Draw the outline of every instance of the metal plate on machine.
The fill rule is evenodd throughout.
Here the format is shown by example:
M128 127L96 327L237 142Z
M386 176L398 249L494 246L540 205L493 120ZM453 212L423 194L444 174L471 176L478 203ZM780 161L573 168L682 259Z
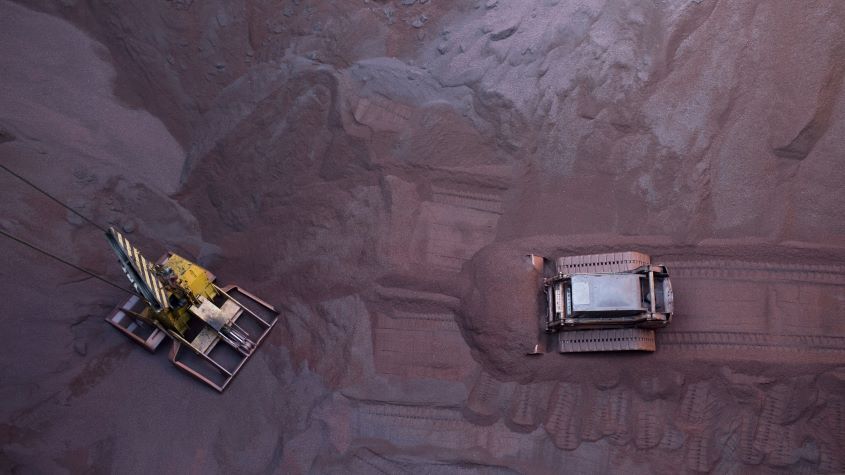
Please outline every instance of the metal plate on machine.
M200 306L192 305L190 308L191 312L204 321L215 330L219 331L222 327L228 323L226 317L220 309L210 301L200 296Z
M191 345L198 351L204 354L208 352L214 343L216 343L219 339L218 333L209 327L205 327L191 342Z
M584 281L579 281L573 278L572 287L572 297L574 306L589 305L590 303L590 290L589 283Z
M601 311L638 311L643 310L644 306L640 284L640 276L636 274L593 274L589 275L576 275L572 277L573 311L578 312Z
M226 300L220 308L220 312L227 325L228 324L234 321L238 315L242 312L241 307L232 300Z

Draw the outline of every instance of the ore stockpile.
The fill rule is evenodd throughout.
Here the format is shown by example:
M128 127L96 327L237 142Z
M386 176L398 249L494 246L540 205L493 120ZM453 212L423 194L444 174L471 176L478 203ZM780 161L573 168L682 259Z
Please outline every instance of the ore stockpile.
M191 1L0 1L0 161L99 223L115 226L152 258L172 250L195 260L227 282L237 282L280 309L280 324L221 396L173 368L162 349L152 356L102 321L126 295L7 240L0 248L0 291L5 335L0 366L0 471L16 473L656 473L841 473L845 468L845 94L845 5L838 1L536 0ZM670 327L658 332L655 354L524 355L536 338L537 300L523 255L575 255L630 250L644 251L671 270L677 312ZM101 233L11 177L1 174L0 227L123 284L125 280Z

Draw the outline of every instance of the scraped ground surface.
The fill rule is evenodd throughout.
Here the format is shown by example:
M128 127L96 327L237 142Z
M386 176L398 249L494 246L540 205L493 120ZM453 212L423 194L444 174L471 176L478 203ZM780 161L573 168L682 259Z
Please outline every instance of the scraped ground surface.
M225 283L238 283L280 309L280 324L222 396L169 365L164 348L151 355L102 321L126 295L6 239L0 246L0 292L4 343L0 352L0 471L16 473L697 473L840 473L845 470L845 26L845 4L835 0L814 2L697 0L275 1L191 0L96 2L0 0L0 161L99 223L118 227L152 259L171 249L206 265ZM644 251L671 270L677 311L672 325L658 334L655 354L524 355L536 339L536 297L525 253L562 256L627 250ZM126 284L101 233L12 177L0 173L0 228Z

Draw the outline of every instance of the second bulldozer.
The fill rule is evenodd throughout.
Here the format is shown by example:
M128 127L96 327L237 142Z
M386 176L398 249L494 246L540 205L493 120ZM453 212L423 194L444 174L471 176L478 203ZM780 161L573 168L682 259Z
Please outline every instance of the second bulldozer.
M655 329L664 327L670 323L673 311L673 291L666 266L651 264L650 256L637 252L615 253L560 257L554 261L537 255L528 256L534 268L542 277L541 297L544 309L541 315L541 338L530 354L535 355L544 353L550 336L556 335L558 351L562 353L608 351L655 351Z

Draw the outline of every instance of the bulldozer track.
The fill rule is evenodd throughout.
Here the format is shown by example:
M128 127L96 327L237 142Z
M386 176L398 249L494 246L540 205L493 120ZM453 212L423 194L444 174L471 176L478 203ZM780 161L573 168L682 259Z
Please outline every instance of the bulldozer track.
M655 351L655 338L653 330L634 328L625 328L621 329L566 331L558 333L560 353L608 351Z
M553 442L558 448L569 451L577 449L581 442L580 431L580 421L579 402L581 398L582 388L580 384L574 383L558 383L553 394L544 426L545 430L551 437Z
M508 413L508 419L515 425L528 428L536 426L538 422L537 417L538 408L537 407L536 395L537 387L530 384L523 385L521 384L516 386L511 398L511 401Z
M461 301L458 298L440 293L430 292L400 287L386 287L378 286L375 291L378 298L386 301L390 301L391 305L400 307L411 306L415 308L425 308L439 310L450 309L458 307Z
M486 439L487 428L477 426L465 421L459 411L452 409L401 405L369 402L358 405L354 410L351 421L351 436L355 439L377 439L390 440L394 445L407 447L420 446L436 446L458 450L466 449L477 446Z
M561 257L556 260L557 270L560 273L608 273L629 271L651 263L650 259L648 255L637 252L620 252L616 253L595 254L580 256L569 256Z
M375 96L371 97L360 97L353 113L355 120L370 127L374 130L383 131L399 132L406 128L413 111L412 107L380 96Z
M827 425L834 439L840 444L845 445L845 401L840 397L838 398L832 398L827 400L827 412L828 416L826 420Z
M668 268L672 278L693 278L765 281L777 282L782 281L799 281L841 285L845 285L845 265L833 264L824 264L790 263L766 261L750 261L726 258L722 259L694 259L655 258L649 259L648 255L636 252L619 252L617 253L595 254L580 256L568 256L557 258L556 263L559 272L618 272L628 270L651 263L664 265Z
M608 437L609 442L614 445L621 446L627 445L631 438L631 404L632 398L630 389L624 386L621 386L610 390L609 401L609 409L607 417L604 421L604 426L603 431Z
M670 426L665 429L664 434L658 446L659 449L668 450L677 450L683 447L686 440L686 435L676 427Z
M745 280L774 282L787 281L811 282L824 284L845 285L845 266L835 265L788 264L768 262L752 262L726 259L717 260L659 261L667 266L672 278L682 278Z
M842 460L841 452L841 445L836 445L824 442L822 442L819 447L819 464L818 468L820 473L841 473L845 465Z
M427 263L436 267L453 272L459 272L464 262L468 260L480 249L491 242L494 238L499 217L496 213L479 210L471 206L462 206L432 202L425 202L422 208L421 214L426 222L422 231L426 240L425 251Z
M713 400L709 383L705 381L692 384L687 387L681 402L680 410L681 420L692 426L699 426L705 423L709 414L711 414Z
M840 469L843 457L835 451L843 437L843 406L838 396L825 401L823 412L812 417L803 409L799 411L805 420L793 420L791 405L799 404L819 406L815 399L796 403L794 389L804 384L804 379L794 378L786 382L777 383L759 407L733 403L726 405L720 388L711 379L688 384L679 400L644 400L630 387L625 385L602 389L579 383L562 382L557 384L549 398L543 428L550 443L562 451L557 454L541 451L540 455L551 460L567 460L568 454L582 446L596 447L595 443L619 447L611 450L652 450L675 451L678 462L688 470L696 472L720 471L738 462L748 465L764 464L771 469L789 467L790 471L799 470L833 472ZM498 423L479 433L488 450L501 454L508 450L525 458L533 457L529 439L522 435L510 432ZM519 404L528 409L529 394L538 395L538 384L515 386L511 399L509 419L513 419L514 407ZM810 426L819 451L816 458L805 450L806 431ZM725 416L731 417L736 423L725 425ZM674 412L678 417L672 418L666 411ZM673 419L680 423L680 428L671 423Z
M752 444L753 449L759 453L768 454L777 448L781 434L779 421L781 420L785 412L789 396L789 389L786 385L779 384L767 393L764 403L763 408Z
M405 448L428 447L451 451L463 451L469 463L494 468L497 460L518 460L534 467L544 467L543 471L554 472L563 467L569 467L576 471L599 472L602 468L595 461L559 450L548 450L554 446L544 443L546 436L541 433L516 433L509 430L500 422L489 425L477 425L464 420L459 411L452 409L400 405L368 401L356 403L352 410L350 422L350 435L355 444L365 444L374 440L388 440L392 445ZM484 468L481 473L491 473Z
M581 429L581 439L587 441L594 442L602 439L605 435L605 420L609 417L610 407L609 394L607 391L590 388L587 393L592 393L589 399L590 404L583 407L586 412L582 420Z
M739 429L739 437L738 452L740 461L749 465L757 465L763 462L764 454L754 447L754 438L759 419L757 415L750 412L745 412L742 416Z
M797 352L810 350L814 352L829 353L840 353L845 352L845 337L835 337L804 335L789 336L760 333L718 332L678 332L665 330L657 333L657 344L661 349L706 350L731 349L755 349Z
M475 383L470 391L467 402L467 408L474 413L483 416L493 416L498 414L498 399L502 384L491 375L484 371L481 371L476 379Z
M484 192L478 192L456 189L442 185L432 185L433 202L462 207L495 214L501 215L503 211L503 207L501 197L498 193Z
M454 313L419 313L403 311L394 311L390 318L402 328L407 328L415 326L423 326L428 329L433 329L452 332L456 331L460 331L455 321Z
M456 427L466 424L461 415L458 411L451 409L391 404L367 403L360 406L360 413L368 416L377 417L381 417L391 419L396 418L414 421L423 421L456 426Z
M827 399L824 409L817 419L813 420L815 426L820 428L819 447L819 469L824 473L839 473L845 469L845 459L842 455L841 447L845 445L845 400L835 396Z
M639 449L648 449L656 447L662 439L664 434L664 423L662 411L662 400L647 402L640 402L637 407L634 440L635 446Z
M404 468L406 467L387 459L369 450L363 449L360 453L356 453L353 457L352 464L349 470L353 473L365 473L398 474L411 473Z
M503 212L503 196L508 188L507 180L499 176L464 171L444 170L434 170L434 182L431 186L431 194L427 201L423 202L420 208L413 240L422 250L425 263L439 270L455 273L460 271L464 263L483 247L492 242L496 235L499 219Z
M789 425L785 426L777 426L775 432L776 437L771 449L766 458L768 464L777 467L785 467L796 463L800 458L796 451L801 445L798 439L796 429L794 425Z
M378 287L374 294L371 309L376 316L373 322L373 358L376 371L381 374L403 377L430 378L449 380L462 380L471 372L475 364L451 309L458 305L458 299L443 294L396 287Z
M686 457L685 455L687 469L688 468L695 472L709 473L715 460L711 455L713 448L713 443L710 436L702 434L696 434L692 436L687 444Z
M726 473L731 471L731 468L737 465L737 455L740 439L739 435L736 431L732 431L725 437L717 447L719 459L715 466L711 469L711 473Z
M400 319L392 318L386 315L379 315L373 334L375 367L379 373L405 377L432 378L448 380L461 380L473 367L471 356L459 329L454 321L440 320L424 313L415 318L406 314Z
M540 463L551 469L559 465L561 452L543 450L543 444L538 444L538 435L513 433L500 423L487 426L476 425L464 420L461 413L455 409L409 406L368 402L355 407L351 421L351 435L354 440L389 440L391 444L401 447L436 447L446 450L466 451L472 449L473 453L466 452L470 462L488 465L501 458L520 459L532 464Z
M676 302L674 323L665 329L657 331L656 340L657 346L668 351L691 351L700 355L710 353L717 359L728 353L738 358L759 358L761 353L776 358L778 354L792 354L796 352L808 352L820 360L840 358L845 349L845 327L835 316L845 309L845 302L837 287L845 285L845 266L790 263L752 262L726 259L667 261L666 265L673 280ZM820 326L826 329L824 334L813 335L804 333ZM739 327L735 325L736 320L743 322Z

